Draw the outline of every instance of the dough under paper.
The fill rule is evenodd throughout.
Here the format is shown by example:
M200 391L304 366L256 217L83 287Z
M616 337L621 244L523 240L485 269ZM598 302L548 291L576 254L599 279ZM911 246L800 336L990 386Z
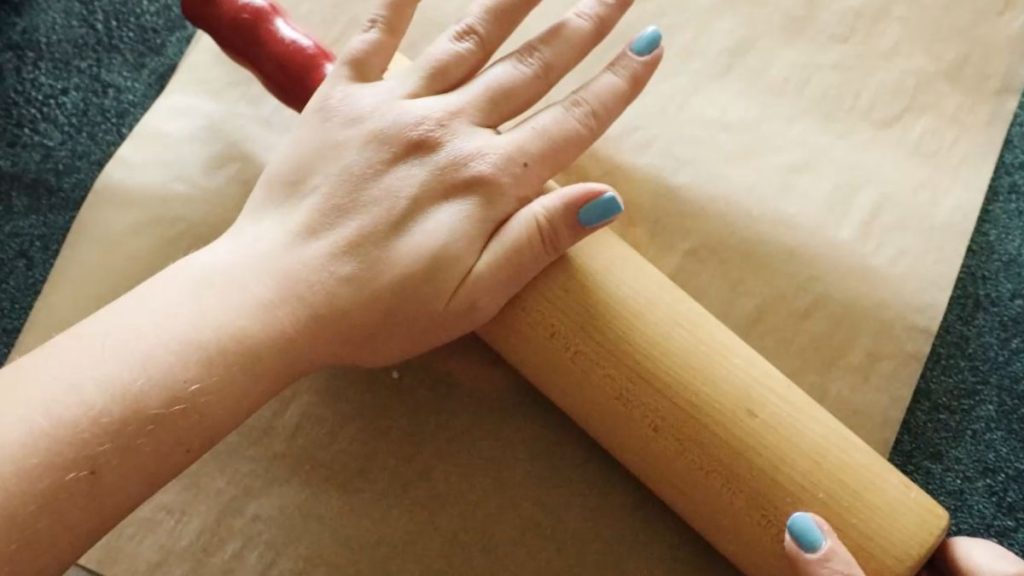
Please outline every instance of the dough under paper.
M651 88L597 146L560 179L608 181L626 198L627 215L616 228L634 246L882 453L891 444L944 309L1020 90L1023 2L936 0L757 1L653 0L638 3L615 34L557 93L593 74L634 32L655 21L665 29L667 56ZM483 345L471 338L401 368L399 380L383 372L339 371L317 375L291 389L131 516L88 555L85 564L106 574L396 573L457 574L726 574L731 569L651 495ZM21 354L218 234L231 221L293 117L203 37L186 56L171 83L104 170L86 201L15 351ZM290 0L292 15L336 47L357 28L371 1ZM467 7L468 0L426 0L403 50L413 55ZM567 1L542 3L517 38L536 31L571 4Z

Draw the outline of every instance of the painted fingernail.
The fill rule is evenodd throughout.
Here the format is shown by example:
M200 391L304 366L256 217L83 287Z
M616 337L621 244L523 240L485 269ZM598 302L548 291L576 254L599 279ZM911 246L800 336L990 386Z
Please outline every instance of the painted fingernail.
M662 45L663 35L659 27L655 26L649 26L634 39L630 46L630 52L639 57L645 57L651 55Z
M581 225L586 228L595 228L610 222L624 211L624 207L620 198L613 192L606 192L606 193L586 203L578 212L578 220Z
M803 552L807 554L816 554L825 546L826 539L824 534L812 516L804 512L799 512L792 515L788 520L786 525L786 529L790 537Z

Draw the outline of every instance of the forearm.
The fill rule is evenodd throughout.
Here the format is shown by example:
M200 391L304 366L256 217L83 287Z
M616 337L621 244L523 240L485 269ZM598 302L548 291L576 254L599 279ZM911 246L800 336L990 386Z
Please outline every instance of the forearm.
M586 56L623 15L630 2L586 3L509 57L485 67L534 3L491 1L439 39L403 74L382 78L415 11L416 1L384 1L371 24L349 45L258 182L226 240L184 260L0 373L0 563L0 573L57 573L136 507L296 378L326 364L380 366L407 359L479 328L561 253L623 212L621 198L604 184L579 184L542 194L545 182L575 161L639 95L662 59L661 32L653 26L641 32L604 70L569 97L499 132L540 101L555 83ZM520 65L523 58L543 64L542 74ZM486 41L464 42L467 26Z
M225 255L230 250L218 245L185 258L79 324L0 371L0 539L0 574L58 574L136 507L192 463L306 370L286 349L292 327L282 307L273 301L273 279L250 277L244 258Z

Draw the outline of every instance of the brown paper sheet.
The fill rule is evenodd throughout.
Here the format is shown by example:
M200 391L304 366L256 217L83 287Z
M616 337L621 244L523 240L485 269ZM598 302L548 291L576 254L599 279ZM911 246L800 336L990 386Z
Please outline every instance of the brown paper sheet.
M653 0L638 3L610 41L555 93L593 74L633 33L652 21L665 28L668 53L661 72L640 102L561 181L608 181L625 196L629 213L616 229L633 245L877 449L888 452L944 309L1022 84L1024 1L889 0L740 2ZM107 574L445 573L728 574L732 570L691 531L482 344L470 338L393 371L337 371L316 376L290 390L131 516L86 557L85 564ZM83 207L14 353L25 352L218 234L231 220L293 117L203 37L196 40L168 87L108 164ZM336 47L356 30L371 1L289 0L294 17ZM469 0L426 0L403 52L414 54L466 9ZM569 0L544 2L515 39L536 31L570 6Z

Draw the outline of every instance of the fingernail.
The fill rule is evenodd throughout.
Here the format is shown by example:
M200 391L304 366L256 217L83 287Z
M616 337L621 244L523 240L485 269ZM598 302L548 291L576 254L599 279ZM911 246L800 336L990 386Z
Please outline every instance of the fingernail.
M825 536L815 520L811 515L803 512L799 512L792 515L788 520L786 525L786 529L790 537L803 552L807 554L815 554L823 548L826 542Z
M607 223L615 218L624 211L624 207L618 195L613 192L606 192L606 193L590 201L581 208L578 212L578 220L580 224L586 228L595 228Z
M655 26L649 26L634 39L630 46L630 52L639 57L645 57L651 55L662 45L663 35L659 27Z

